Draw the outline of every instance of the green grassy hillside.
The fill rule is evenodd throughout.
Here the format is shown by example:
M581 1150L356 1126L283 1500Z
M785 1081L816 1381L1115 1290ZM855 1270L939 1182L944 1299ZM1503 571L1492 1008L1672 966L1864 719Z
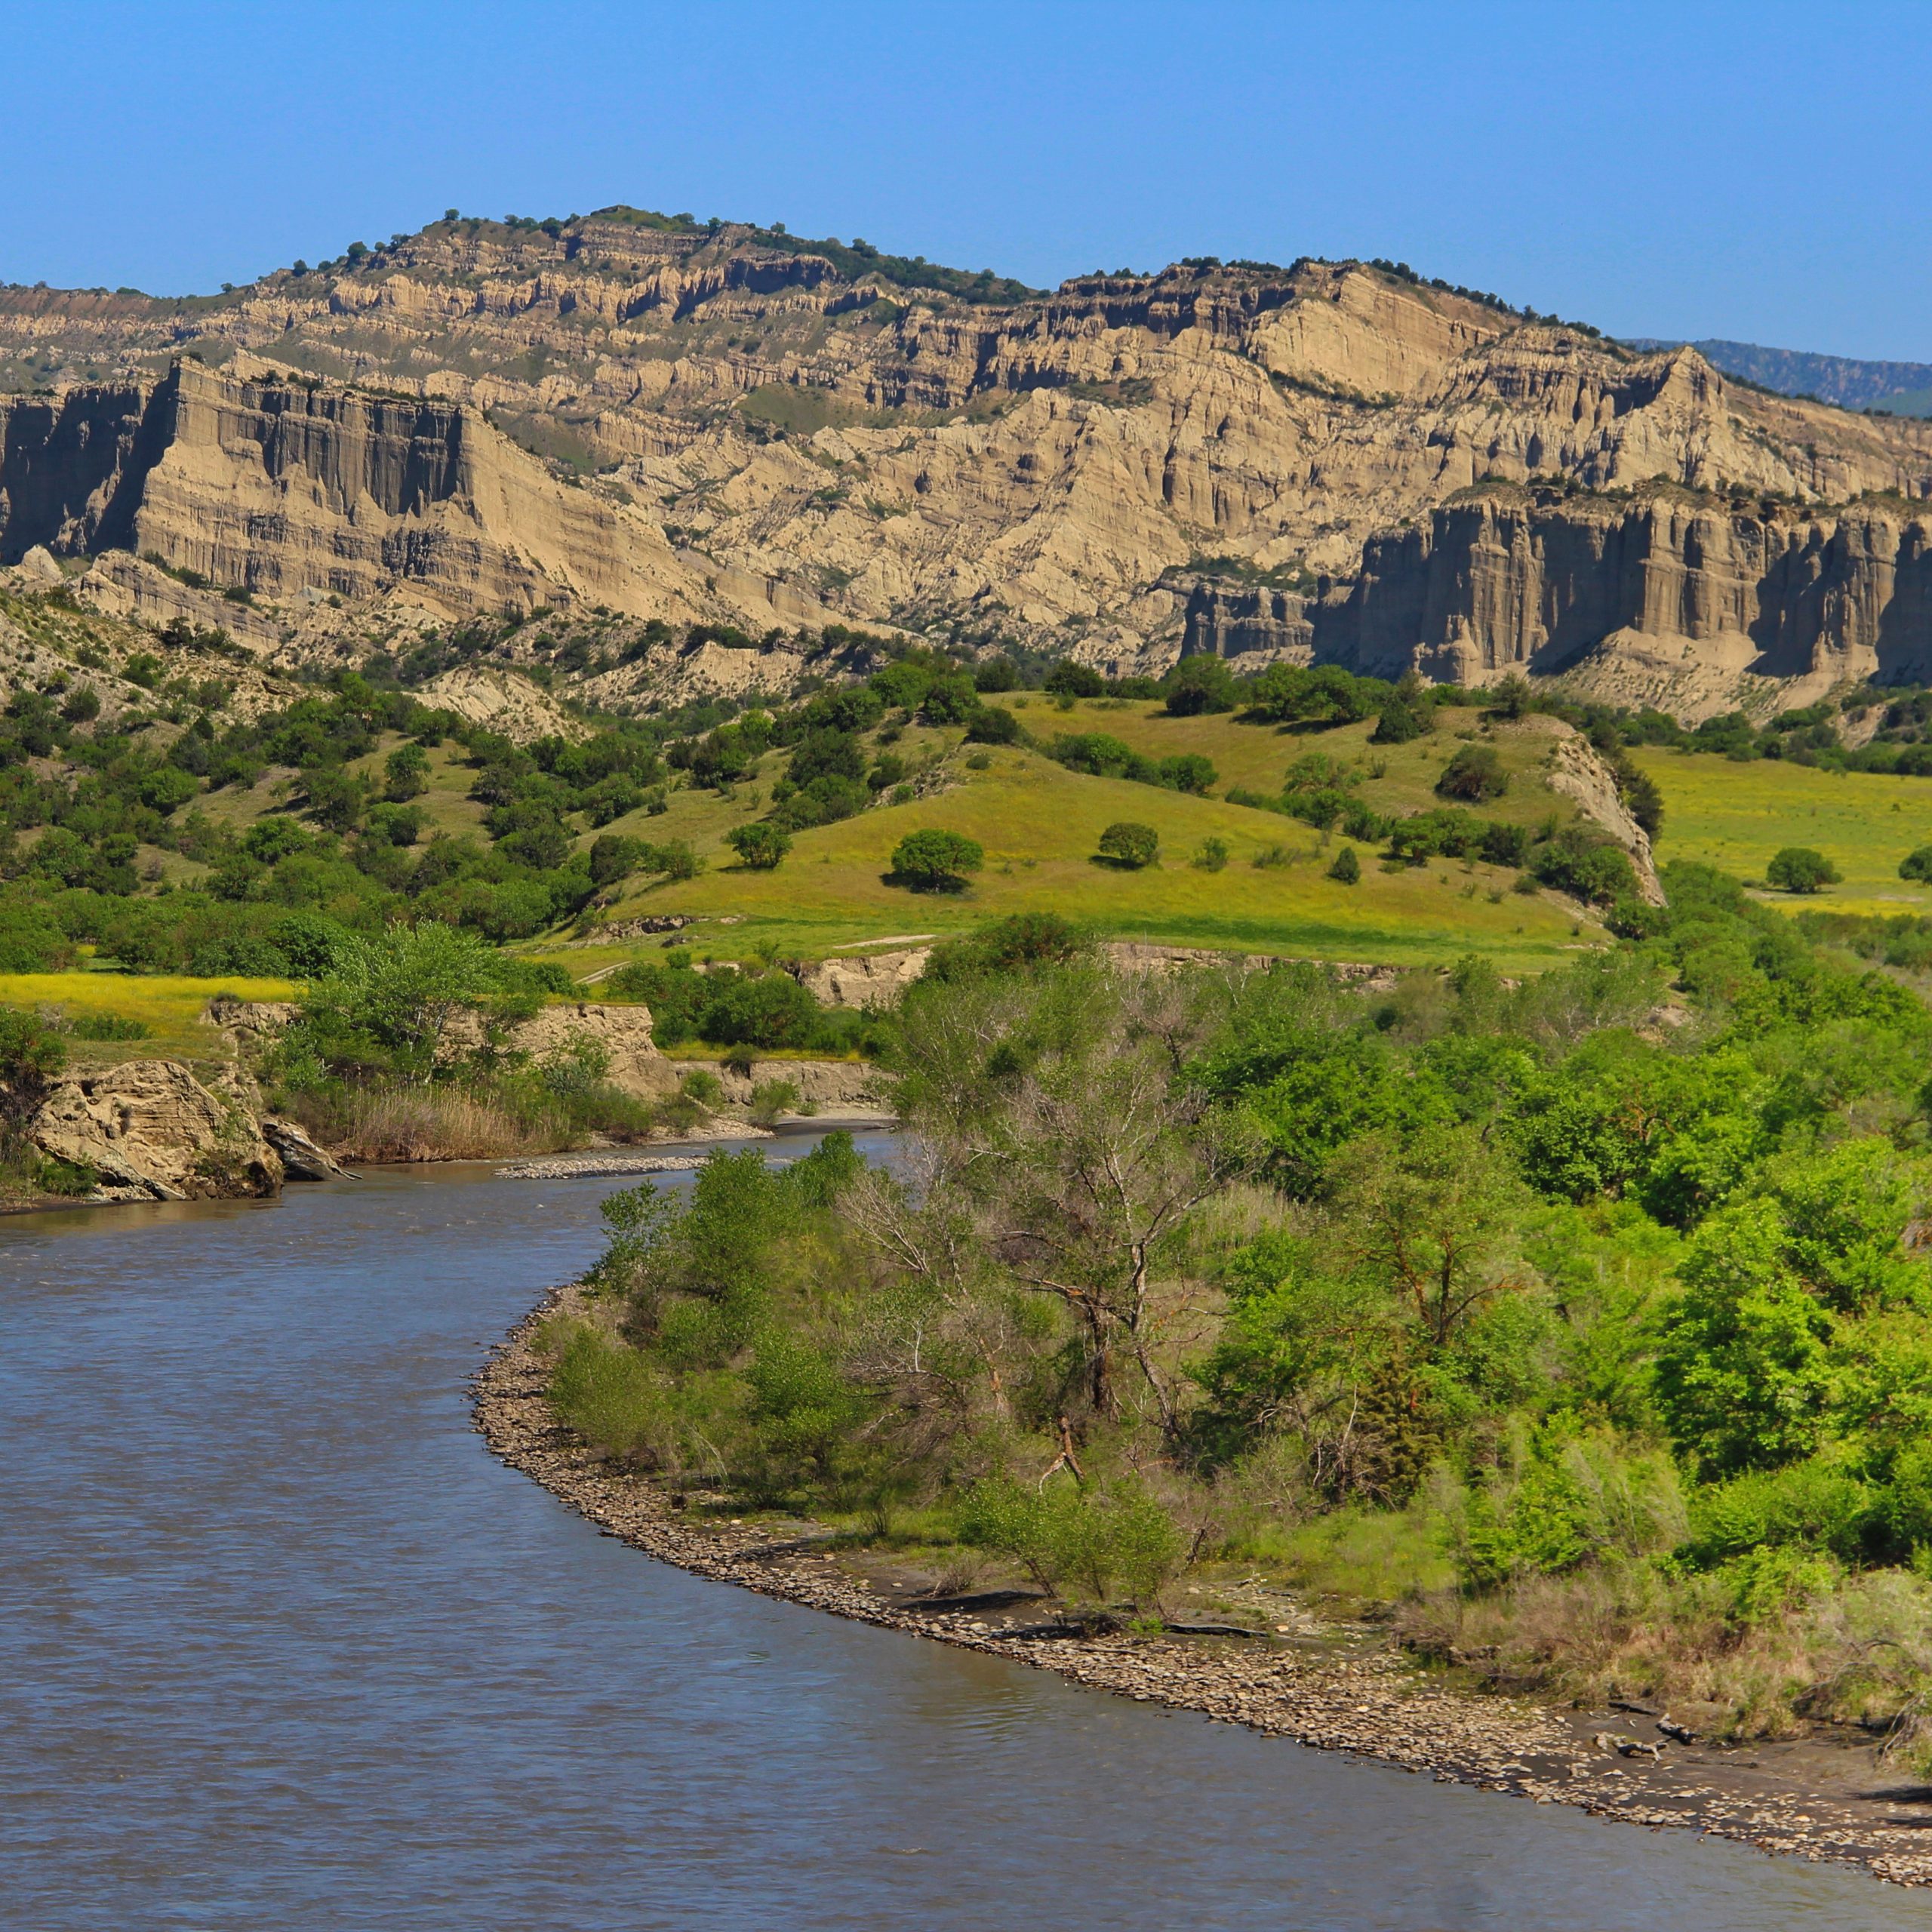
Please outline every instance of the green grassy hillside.
M1797 898L1774 892L1767 897L1781 905L1884 914L1932 912L1932 891L1898 878L1897 863L1912 849L1932 841L1932 778L1835 771L1768 759L1746 762L1664 749L1639 749L1631 755L1663 792L1666 819L1657 849L1658 860L1690 860L1707 863L1740 878L1761 882L1769 860L1783 846L1806 846L1824 853L1844 875L1841 884L1814 897Z
M713 863L698 879L638 886L610 909L611 918L674 912L742 923L703 930L693 939L720 958L746 955L762 945L809 955L869 940L957 929L1015 912L1044 907L1119 937L1392 964L1442 959L1478 951L1508 968L1532 970L1603 937L1549 897L1512 893L1513 870L1451 860L1387 869L1366 848L1360 883L1346 887L1325 876L1341 839L1272 811L1071 771L1033 751L964 746L957 732L907 731L893 748L910 763L932 760L946 789L797 835L791 857L772 873L740 869L722 846L724 832L759 808L762 784L740 785L735 798L685 790L673 793L669 812L611 827L653 838L688 838ZM1432 788L1442 765L1475 728L1474 713L1444 712L1442 728L1406 746L1369 746L1370 722L1310 735L1238 723L1226 715L1169 719L1153 704L1102 700L1063 709L1038 697L1017 700L1022 722L1043 741L1057 732L1104 731L1153 756L1198 751L1215 761L1217 795L1233 786L1278 794L1289 764L1312 749L1361 768L1360 795L1378 811L1398 814L1440 804ZM908 832L928 826L965 833L986 848L986 868L958 895L917 894L887 882L893 848ZM1505 730L1494 739L1515 782L1484 814L1525 822L1575 814L1540 782L1546 736ZM1153 826L1162 843L1161 864L1140 872L1116 870L1096 856L1100 831L1123 818ZM1230 848L1224 867L1208 871L1192 860L1211 835Z
M253 1001L291 999L298 990L291 981L242 977L200 978L171 975L137 976L84 970L58 973L0 974L0 1004L55 1017L71 1023L106 1018L137 1023L145 1032L109 1043L85 1039L72 1051L74 1060L83 1065L160 1055L223 1057L220 1036L202 1017L211 998L225 992Z

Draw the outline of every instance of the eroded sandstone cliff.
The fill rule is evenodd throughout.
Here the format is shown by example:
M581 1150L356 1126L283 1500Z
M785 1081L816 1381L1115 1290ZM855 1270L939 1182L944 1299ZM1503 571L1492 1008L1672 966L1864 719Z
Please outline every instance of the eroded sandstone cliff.
M1799 681L1821 691L1843 680L1932 678L1932 509L1898 497L1870 499L1822 514L1783 504L1731 503L1672 488L1651 488L1630 498L1533 492L1503 486L1478 488L1411 527L1371 538L1355 580L1306 596L1238 584L1201 586L1186 614L1189 648L1235 657L1342 662L1360 671L1393 677L1412 667L1438 680L1481 685L1508 671L1570 674L1657 697L1688 667L1712 693L1735 691L1737 679Z
M328 630L314 601L414 595L433 614L554 606L762 629L848 620L1042 645L1121 668L1167 663L1182 648L1316 655L1460 676L1512 664L1581 671L1619 636L1706 682L1883 672L1932 657L1919 565L1932 481L1932 424L1872 418L1731 385L1690 349L1647 353L1362 263L1183 264L1151 276L1085 276L1037 295L837 245L614 210L544 227L448 220L358 258L190 303L42 291L0 291L0 383L42 391L0 401L0 565L40 544L57 554L143 551L265 601L278 637ZM114 577L146 615L160 593Z

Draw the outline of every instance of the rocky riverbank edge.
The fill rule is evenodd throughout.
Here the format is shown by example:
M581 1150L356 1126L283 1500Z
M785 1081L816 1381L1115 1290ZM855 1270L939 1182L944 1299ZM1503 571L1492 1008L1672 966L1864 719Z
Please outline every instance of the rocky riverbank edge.
M617 1540L690 1573L877 1626L998 1656L1140 1702L1156 1702L1320 1749L1653 1829L1682 1829L1814 1863L1844 1863L1900 1885L1932 1885L1932 1791L1900 1788L1873 1770L1870 1754L1835 1746L1681 1748L1657 1739L1645 1712L1583 1713L1457 1689L1412 1666L1374 1633L1285 1609L1272 1633L1142 1635L1042 1616L1041 1609L930 1597L930 1586L835 1549L833 1532L812 1524L770 1527L694 1521L650 1478L612 1468L556 1422L544 1396L548 1372L535 1343L541 1322L577 1305L580 1287L553 1288L497 1346L472 1380L474 1421L491 1451Z

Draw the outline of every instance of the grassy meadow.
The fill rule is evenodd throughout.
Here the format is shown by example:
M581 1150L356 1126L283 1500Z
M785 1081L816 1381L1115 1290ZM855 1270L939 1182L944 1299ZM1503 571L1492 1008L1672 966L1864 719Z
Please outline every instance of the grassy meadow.
M688 941L718 958L747 956L761 947L807 956L955 931L1023 910L1045 908L1123 939L1377 963L1424 964L1478 952L1506 971L1536 971L1604 936L1549 896L1513 894L1513 870L1450 860L1389 869L1364 848L1361 882L1348 887L1325 875L1343 840L1273 812L1070 771L1030 750L965 746L958 731L906 731L891 748L945 788L798 834L784 865L769 873L740 868L722 841L727 830L761 810L766 779L783 768L777 756L731 798L681 788L657 817L635 814L608 829L655 840L688 838L710 863L696 880L638 884L608 911L612 919L675 912L706 921ZM1172 719L1152 702L1100 700L1063 707L1026 694L1005 699L1035 736L1103 731L1152 756L1201 752L1216 764L1217 795L1232 788L1278 795L1290 764L1312 750L1358 769L1360 795L1386 814L1430 808L1440 768L1475 729L1475 713L1445 713L1442 729L1407 746L1369 746L1372 721L1313 734L1243 724L1226 715ZM959 894L917 893L888 882L892 849L908 832L928 826L963 833L986 848L986 866ZM1515 782L1483 814L1529 823L1575 811L1540 783L1547 737L1535 728L1494 737ZM1121 870L1097 857L1100 832L1120 819L1152 825L1161 838L1160 863L1141 872ZM572 950L586 974L629 955L628 946ZM1194 863L1210 837L1229 848L1218 871Z
M0 974L0 1004L60 1014L70 1021L104 1017L138 1023L147 1030L137 1039L109 1041L76 1041L72 1053L76 1061L91 1064L157 1055L196 1057L217 1055L221 1047L218 1034L201 1017L211 998L226 992L249 1000L286 1000L295 996L294 984L281 980L136 975L83 970L57 973Z
M1898 878L1897 864L1912 848L1932 842L1932 778L1841 772L1761 758L1748 762L1660 749L1635 750L1632 758L1660 786L1666 804L1663 832L1655 848L1660 863L1683 859L1708 863L1736 878L1761 884L1767 863L1780 848L1795 845L1815 848L1832 860L1843 876L1841 883L1813 897L1766 892L1767 901L1793 909L1824 909L1884 915L1932 912L1932 889Z

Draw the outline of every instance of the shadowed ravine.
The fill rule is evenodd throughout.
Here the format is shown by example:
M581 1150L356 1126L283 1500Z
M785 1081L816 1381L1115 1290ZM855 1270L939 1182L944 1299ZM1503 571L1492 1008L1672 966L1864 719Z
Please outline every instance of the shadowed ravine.
M1918 1926L1923 1904L1851 1872L1810 1869L1347 1762L1186 1715L1080 1691L1043 1672L860 1626L692 1577L626 1549L490 1456L471 1426L465 1380L503 1330L597 1249L595 1206L616 1180L504 1182L481 1168L390 1173L269 1201L76 1211L0 1223L0 1415L9 1475L0 1544L0 1923L24 1928L329 1928L806 1927L1510 1928L1512 1932Z

